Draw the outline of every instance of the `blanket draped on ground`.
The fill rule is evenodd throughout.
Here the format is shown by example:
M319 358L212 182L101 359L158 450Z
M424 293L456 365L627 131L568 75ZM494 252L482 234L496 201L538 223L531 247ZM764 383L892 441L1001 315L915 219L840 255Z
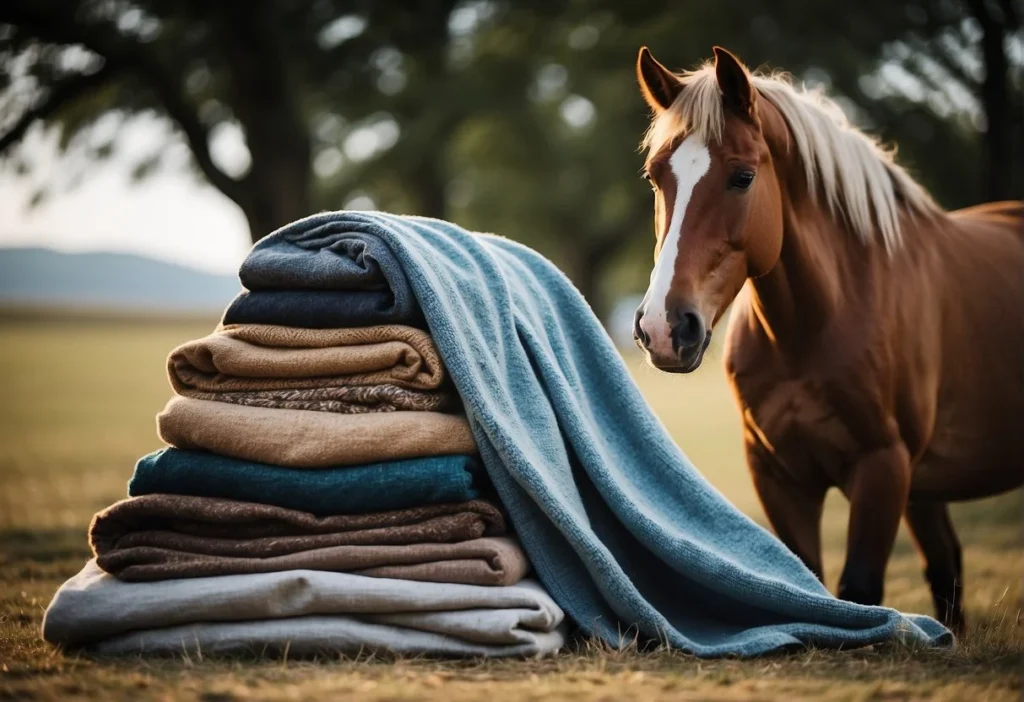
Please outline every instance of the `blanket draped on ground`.
M221 498L270 505L322 515L343 515L403 509L426 505L473 500L480 495L478 488L480 467L476 459L466 455L441 456L314 470L294 469L234 459L203 451L189 451L167 448L145 455L138 461L128 485L129 496L166 494Z
M125 581L145 581L296 569L333 570L378 577L485 585L511 585L522 579L529 567L526 557L514 540L503 536L506 524L500 510L485 501L421 506L397 511L325 517L261 504L200 497L155 494L121 500L95 515L88 534L99 567Z
M848 647L895 639L934 645L950 645L951 634L931 618L837 600L781 542L730 504L688 461L644 400L615 347L581 295L554 265L529 248L499 237L473 234L440 220L372 213L341 212L315 215L282 228L259 243L250 258L263 261L266 251L288 250L291 275L330 266L347 267L353 238L385 243L393 253L418 300L443 361L462 398L485 466L543 585L582 629L616 645L634 635L664 641L701 656L754 655L793 645Z
M322 238L312 228L302 240L279 239L257 243L240 269L240 279L245 288L228 307L223 318L223 324L277 324L294 327L321 328L341 328L388 324L423 325L423 318L401 267L388 247L374 235L340 236L328 226Z
M161 439L172 446L183 449L201 449L234 458L296 468L314 468L361 464L415 457L477 453L473 437L465 416L435 412L406 412L343 414L247 406L175 396L157 417L158 432Z
M43 637L51 643L85 650L92 655L283 653L293 656L381 650L411 654L508 656L553 652L564 644L563 613L545 592L529 579L508 587L429 583L307 570L137 583L120 582L90 561L82 571L61 586L43 617Z

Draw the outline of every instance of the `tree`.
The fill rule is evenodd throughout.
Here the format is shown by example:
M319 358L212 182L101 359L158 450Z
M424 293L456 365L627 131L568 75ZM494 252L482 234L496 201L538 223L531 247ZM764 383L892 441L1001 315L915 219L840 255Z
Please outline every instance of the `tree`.
M854 5L782 0L763 6L738 0L682 4L659 0L631 4L610 0L420 0L403 4L362 0L216 0L6 0L0 4L1 154L38 122L62 129L62 144L102 158L114 145L81 139L107 116L157 115L169 121L188 144L197 171L244 210L254 239L317 209L359 205L452 219L470 227L501 233L533 245L561 265L600 313L614 294L643 282L652 251L650 195L637 176L642 160L636 148L648 118L632 76L637 47L648 43L668 65L684 69L707 57L714 42L730 47L749 63L788 69L799 80L823 83L861 123L900 145L901 157L947 207L1021 193L1024 169L1020 57L1005 47L1024 43L1013 0L864 0ZM247 147L248 165L232 171L210 149L219 134L233 131ZM159 153L141 155L133 170L144 175L160 160Z
M0 147L15 143L36 120L56 122L67 116L65 144L74 132L88 127L110 109L131 115L151 110L171 120L187 141L197 167L211 184L240 206L256 238L285 222L308 213L310 206L310 146L302 106L303 96L293 81L288 49L301 42L307 31L281 31L282 26L305 30L296 17L281 10L278 4L261 4L256 12L250 4L230 1L214 3L156 1L130 4L66 0L11 0L0 5L0 21L10 25L3 47L8 70L18 57L29 64L22 81L36 84L37 98L0 140ZM220 125L236 120L244 132L252 162L246 173L236 177L221 169L210 154L210 136ZM86 57L68 69L68 58L80 46ZM89 100L89 111L76 114L74 109Z

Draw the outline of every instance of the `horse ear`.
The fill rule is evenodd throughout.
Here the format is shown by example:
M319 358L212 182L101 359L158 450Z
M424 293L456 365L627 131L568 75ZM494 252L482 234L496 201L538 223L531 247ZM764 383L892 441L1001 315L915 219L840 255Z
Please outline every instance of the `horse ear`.
M682 83L678 77L654 58L648 48L645 46L640 49L637 62L637 78L644 98L649 106L655 113L659 113L669 108L683 88Z
M749 71L730 51L718 46L714 47L716 79L723 96L723 102L726 107L741 115L753 116L755 112L756 91L752 87Z

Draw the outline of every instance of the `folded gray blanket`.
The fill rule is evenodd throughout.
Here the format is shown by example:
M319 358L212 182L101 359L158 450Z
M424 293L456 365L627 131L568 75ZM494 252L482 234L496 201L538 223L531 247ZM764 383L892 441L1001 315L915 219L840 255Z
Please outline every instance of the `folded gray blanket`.
M44 615L43 636L48 642L71 648L82 648L90 655L278 653L287 650L290 656L384 650L398 653L463 656L532 656L556 651L566 642L562 611L538 584L527 579L514 586L490 587L406 581L338 573L303 570L127 584L102 571L93 560L58 590Z

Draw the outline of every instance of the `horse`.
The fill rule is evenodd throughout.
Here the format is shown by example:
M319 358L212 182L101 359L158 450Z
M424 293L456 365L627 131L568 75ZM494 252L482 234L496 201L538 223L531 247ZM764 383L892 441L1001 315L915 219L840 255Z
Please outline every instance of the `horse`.
M786 75L753 73L730 52L715 46L713 60L690 72L673 73L642 47L637 60L637 80L653 118L642 143L647 155L643 173L654 189L656 239L650 285L634 318L634 338L652 366L662 371L687 374L699 367L716 324L732 305L724 346L724 366L742 417L746 461L761 504L775 534L821 579L820 524L826 490L837 487L850 501L846 559L837 592L839 598L868 605L882 604L886 569L901 518L905 519L920 553L938 617L956 633L964 631L962 553L946 503L990 496L1022 486L1024 475L1024 201L997 202L948 213L894 160L893 154L848 121L835 103L819 92L796 87Z

